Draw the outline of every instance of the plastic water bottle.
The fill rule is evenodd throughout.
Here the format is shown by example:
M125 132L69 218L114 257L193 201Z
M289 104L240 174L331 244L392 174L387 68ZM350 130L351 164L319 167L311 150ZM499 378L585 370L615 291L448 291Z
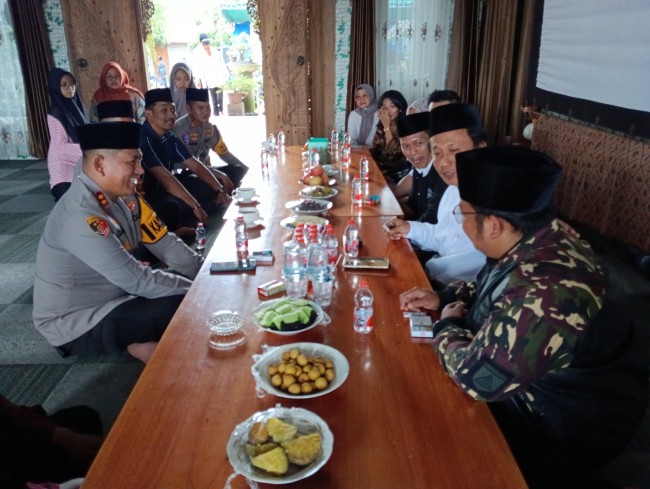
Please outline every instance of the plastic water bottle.
M202 222L198 222L195 232L196 236L196 251L201 255L206 245L206 231Z
M269 136L268 140L269 146L269 150L272 152L276 152L277 148L277 140L274 134L272 132Z
M342 150L341 157L341 163L342 167L346 169L349 168L350 164L350 148L346 146L344 146Z
M351 137L347 131L344 133L343 142L344 147L350 148L351 146Z
M359 176L355 176L352 182L352 193L351 191L352 199L352 203L356 206L361 207L363 204L363 193L362 180Z
M301 234L296 237L296 242L298 246L302 264L306 270L308 258L308 248L305 239Z
M286 137L283 131L281 131L278 133L277 140L278 144L281 151L285 151Z
M357 258L359 251L359 228L355 220L356 219L349 219L348 224L345 229L343 239L344 251L346 256L352 258Z
M327 256L327 262L330 273L333 273L335 269L338 257L338 239L334 232L332 227L328 224L326 233L323 239L323 243L325 247Z
M311 168L313 168L320 165L320 155L317 149L316 148L312 148Z
M360 281L359 286L355 294L354 323L353 325L356 332L366 334L372 332L373 328L373 295L366 281Z
M292 240L284 244L284 258L283 275L287 296L294 297L304 298L307 292L307 281L306 270L303 263L303 254L300 246L297 240Z
M268 152L264 149L262 149L261 152L261 168L263 173L267 171L268 171L269 165L269 156Z
M368 157L362 156L360 159L360 178L363 180L368 180L369 178L369 162L367 158Z
M335 127L331 132L330 143L330 150L333 152L338 151L339 135L338 131Z
M309 254L307 270L308 277L311 281L311 288L314 301L322 306L327 306L331 304L333 281L328 266L328 262L327 251L324 245L317 240L309 245Z
M317 241L309 244L308 253L307 274L312 281L317 280L321 280L323 276L327 274L327 255L326 250L322 243Z
M248 261L249 252L248 251L248 243L247 228L243 216L238 216L235 222L235 235L236 245L237 259L241 262Z

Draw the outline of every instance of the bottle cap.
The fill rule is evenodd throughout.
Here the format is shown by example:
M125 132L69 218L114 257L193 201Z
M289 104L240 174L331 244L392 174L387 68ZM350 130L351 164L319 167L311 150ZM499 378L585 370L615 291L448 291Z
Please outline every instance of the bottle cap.
M348 224L356 224L356 223L355 219L351 218L348 220Z
M363 280L360 280L359 283L359 287L368 287L368 285L367 281Z

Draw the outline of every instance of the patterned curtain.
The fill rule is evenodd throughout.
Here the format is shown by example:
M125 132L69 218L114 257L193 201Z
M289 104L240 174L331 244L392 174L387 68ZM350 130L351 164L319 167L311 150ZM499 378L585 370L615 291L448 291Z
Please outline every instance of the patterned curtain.
M482 113L485 127L490 137L490 143L502 144L519 141L527 119L520 109L524 102L524 93L530 61L535 2L504 0L463 0L456 3L448 81L449 88L458 92L462 100L476 105Z
M0 79L0 105L2 109L0 116L0 160L24 158L29 156L29 136L25 103L25 91L21 69L18 57L18 51L11 22L11 18L6 1L1 1L2 9L0 17L0 64L3 70L3 75Z
M42 159L46 158L49 142L49 133L46 121L47 108L50 104L46 80L47 74L53 66L53 57L44 17L43 0L8 0L21 67L22 79L30 81L25 87L25 96L21 102L27 106L27 121L29 132L29 155Z
M346 115L355 108L354 93L357 86L363 82L375 88L375 61L374 30L374 0L355 0L352 4L351 33L350 40L350 64L348 78L347 111Z
M446 89L446 81L454 0L381 0L376 2L376 29L377 93L379 97L383 91L394 89L400 91L409 103L419 98L426 98L433 89Z

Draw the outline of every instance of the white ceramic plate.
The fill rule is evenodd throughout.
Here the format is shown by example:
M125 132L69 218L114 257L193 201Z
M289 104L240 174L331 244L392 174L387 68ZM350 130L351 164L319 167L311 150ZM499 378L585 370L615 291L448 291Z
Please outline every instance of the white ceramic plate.
M253 311L251 319L256 326L263 330L274 334L286 336L294 335L308 330L320 324L324 320L326 316L322 308L316 303L312 301L306 301L316 313L316 318L311 322L307 324L304 328L297 330L292 330L282 331L261 326L256 316L259 311L273 306L281 301L291 300L291 298L283 297L282 298L265 301L260 303Z
M309 225L314 224L319 226L323 226L329 223L329 221L322 217L310 215L293 215L284 219L280 223L282 227L293 230L300 224Z
M251 369L257 385L267 392L280 397L298 399L310 398L322 396L335 390L345 382L349 373L349 364L345 356L337 350L329 346L318 343L313 343L304 342L284 345L270 350L257 357L255 362ZM309 357L320 357L333 362L335 375L333 382L329 384L326 389L308 394L294 395L275 387L271 383L267 368L271 365L281 363L282 359L282 353L296 348Z
M259 194L258 196L257 194L250 198L236 197L232 198L239 204L250 204L255 202L259 202Z
M338 190L334 188L330 187L318 186L309 186L302 189L299 193L301 197L308 199L330 199L338 194ZM322 194L323 191L327 192L326 194Z
M228 458L235 471L254 481L273 484L287 484L301 480L314 474L328 461L333 451L333 435L324 420L317 415L305 409L293 407L288 409L279 405L275 407L255 414L235 427L228 442L227 449ZM250 430L254 423L267 420L272 417L279 418L298 427L298 431L303 434L308 434L316 432L320 434L322 442L321 451L316 460L307 466L301 467L291 464L289 472L282 476L275 476L253 466L244 448L248 440Z
M286 208L297 214L313 215L317 215L327 211L328 210L333 207L333 202L322 199L302 199L298 200L290 201L285 204Z

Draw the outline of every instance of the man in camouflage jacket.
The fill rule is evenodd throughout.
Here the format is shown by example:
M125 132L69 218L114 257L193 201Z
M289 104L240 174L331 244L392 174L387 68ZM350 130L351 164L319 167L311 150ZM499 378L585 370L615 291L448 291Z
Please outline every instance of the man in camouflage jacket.
M561 174L559 166L544 154L525 149L491 147L460 153L456 156L461 205L454 211L474 245L489 258L474 284L457 283L438 293L416 288L401 295L401 306L407 310L444 308L434 328L434 347L446 372L466 393L478 400L492 402L491 407L531 487L562 487L584 481L584 474L607 462L625 447L640 424L647 404L648 380L640 341L636 341L634 328L608 310L602 310L606 298L604 273L595 261L589 245L568 234L549 211L553 192Z

